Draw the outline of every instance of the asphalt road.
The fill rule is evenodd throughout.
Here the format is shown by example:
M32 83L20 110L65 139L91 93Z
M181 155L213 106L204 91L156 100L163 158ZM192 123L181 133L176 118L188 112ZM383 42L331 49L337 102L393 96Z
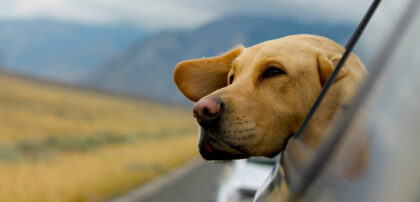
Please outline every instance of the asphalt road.
M194 202L213 202L215 199L219 177L224 165L220 163L211 163L200 160L196 160L164 176L138 188L118 198L110 201L119 202Z

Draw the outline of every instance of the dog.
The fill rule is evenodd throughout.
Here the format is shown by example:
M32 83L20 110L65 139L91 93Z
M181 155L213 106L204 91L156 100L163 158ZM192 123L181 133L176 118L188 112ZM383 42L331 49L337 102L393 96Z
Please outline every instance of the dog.
M174 80L178 88L187 98L196 103L193 108L193 114L200 126L199 151L202 157L207 160L228 160L246 158L257 156L273 157L284 150L288 139L295 134L341 57L345 50L342 46L327 38L315 35L299 34L263 42L248 48L238 46L219 56L189 60L181 62L176 66L174 73ZM303 135L300 141L310 148L315 148L321 140L328 125L335 115L341 111L343 107L349 103L359 85L366 77L367 72L363 64L355 54L351 53L339 73L310 125L307 129L309 135Z

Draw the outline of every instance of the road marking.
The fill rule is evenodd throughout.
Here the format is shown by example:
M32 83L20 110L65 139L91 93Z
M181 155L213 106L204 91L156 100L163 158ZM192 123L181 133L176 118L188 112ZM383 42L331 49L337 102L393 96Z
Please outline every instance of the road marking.
M149 182L147 182L139 187L132 190L122 195L110 200L112 202L128 202L139 201L144 198L160 190L164 186L178 179L205 162L201 158L190 161L185 165L181 166L170 172L154 179Z

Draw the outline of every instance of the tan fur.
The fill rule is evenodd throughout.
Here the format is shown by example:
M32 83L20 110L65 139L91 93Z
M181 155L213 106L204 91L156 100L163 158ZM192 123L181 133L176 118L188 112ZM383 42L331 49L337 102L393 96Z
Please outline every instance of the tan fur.
M179 63L174 73L174 79L177 86L184 95L189 99L193 101L198 101L202 97L209 94L215 90L226 86L227 84L226 75L229 71L231 62L244 50L244 46L239 46L231 50L226 53L216 57L191 60L184 61ZM195 83L192 86L191 83Z
M286 140L295 133L345 50L342 46L326 38L312 35L293 35L278 39L264 42L248 48L240 47L235 48L217 57L190 60L179 63L175 69L174 78L178 88L186 97L195 102L206 96L216 96L221 98L227 105L220 124L224 131L218 137L223 139L222 143L213 143L217 149L233 153L240 153L248 157L253 156L274 156L284 148ZM357 55L351 54L330 90L308 130L308 135L303 136L302 142L310 147L316 147L334 113L349 102L357 86L367 73ZM270 65L284 70L286 74L264 79L261 76ZM234 74L234 80L230 85L227 79Z

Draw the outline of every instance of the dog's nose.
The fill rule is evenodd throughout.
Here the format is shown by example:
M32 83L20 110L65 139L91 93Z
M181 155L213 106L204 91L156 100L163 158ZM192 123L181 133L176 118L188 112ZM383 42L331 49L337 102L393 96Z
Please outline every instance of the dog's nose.
M193 110L194 117L196 118L201 127L206 127L210 126L216 122L222 113L224 105L222 100L220 98L216 97L208 97L201 99L194 105Z

